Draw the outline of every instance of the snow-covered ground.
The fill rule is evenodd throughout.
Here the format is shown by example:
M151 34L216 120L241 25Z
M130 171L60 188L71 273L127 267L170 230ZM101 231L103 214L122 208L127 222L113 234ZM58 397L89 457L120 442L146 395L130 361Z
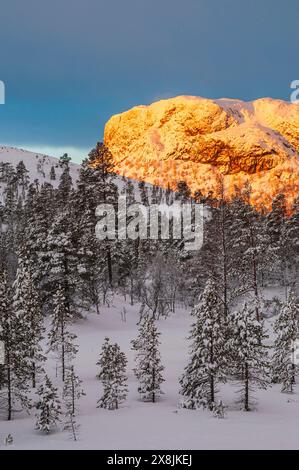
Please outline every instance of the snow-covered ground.
M76 361L77 373L83 381L86 394L81 400L80 411L77 421L81 423L78 442L71 441L69 433L60 429L49 435L42 435L34 429L35 422L34 413L30 416L22 413L16 413L12 422L0 421L0 448L13 449L295 449L299 448L299 396L297 391L293 395L281 394L279 385L272 386L268 391L256 392L257 410L247 413L240 410L236 404L236 387L230 384L223 386L218 394L228 407L225 419L217 419L207 411L192 411L179 408L179 393L178 379L182 372L187 359L187 343L186 338L190 323L190 317L187 311L180 309L167 319L159 319L158 326L161 332L161 350L165 371L164 395L160 401L154 404L140 402L137 390L137 383L132 370L134 363L134 353L131 349L130 341L136 337L136 324L139 309L137 305L132 307L119 297L114 299L110 308L102 308L100 315L88 314L74 325L73 330L78 336L79 351ZM95 378L97 370L96 364L105 335L118 342L128 357L129 396L127 401L119 410L111 411L95 408L101 391L100 382ZM48 373L58 386L62 386L56 378L56 364L52 357L48 360ZM4 447L3 441L10 432L14 441L12 446ZM127 311L127 322L122 322L121 310L124 305Z
M46 182L50 183L55 187L58 185L60 176L62 172L62 170L59 165L59 159L38 153L30 152L26 150L12 147L0 146L0 163L11 163L14 168L21 161L23 161L29 173L30 182L33 182L36 178L40 184ZM70 173L74 183L77 181L80 165L74 163L70 163ZM54 181L50 179L51 166L54 166L56 177ZM0 185L0 191L1 189L2 185Z
M63 171L59 165L59 160L58 158L30 151L24 149L4 146L0 146L0 163L10 163L15 169L20 160L24 163L28 172L29 179L32 184L35 180L39 181L40 185L44 183L51 183L54 188L58 187L61 175ZM131 181L134 187L136 200L140 199L138 187L138 181L132 180L128 178L124 178L120 175L116 175L113 181L117 186L120 192L122 190L126 181ZM70 173L74 186L79 178L80 164L72 162L70 162ZM6 182L0 182L0 201L2 198L2 194L6 187ZM55 168L56 180L51 180L50 175L52 165ZM144 186L151 188L151 184L148 183Z

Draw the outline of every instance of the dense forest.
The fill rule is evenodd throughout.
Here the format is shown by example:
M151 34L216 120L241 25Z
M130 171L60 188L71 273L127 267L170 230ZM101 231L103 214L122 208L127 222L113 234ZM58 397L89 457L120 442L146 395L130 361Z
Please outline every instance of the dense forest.
M57 391L43 369L49 350L57 354L66 403L67 426L76 438L75 404L84 390L71 362L78 351L75 336L68 330L70 325L89 311L101 314L101 308L110 304L114 295L119 295L140 307L139 334L131 344L136 353L136 374L142 399L156 402L160 396L164 370L159 351L159 335L157 319L171 316L181 304L192 312L193 322L190 332L190 358L180 380L182 406L195 409L202 406L210 409L220 418L224 412L223 404L216 399L218 382L236 379L240 384L240 400L244 409L250 410L251 386L266 387L271 381L281 383L283 391L292 391L297 367L291 362L293 343L298 337L299 327L298 288L299 250L299 198L295 199L290 210L286 205L284 193L273 199L271 211L257 211L250 203L250 186L237 190L231 200L226 200L223 184L219 179L219 193L223 197L205 196L198 192L192 195L185 182L178 182L176 191L164 190L141 181L137 183L115 175L110 151L100 142L80 167L78 181L72 181L69 168L70 160L66 154L58 162L63 171L58 181L52 166L50 179L57 184L31 182L25 164L21 161L15 169L10 163L0 165L0 179L5 188L0 209L1 224L0 245L0 337L5 346L5 362L0 368L0 415L2 419L12 419L15 408L29 409L35 406L37 413L37 428L49 432L61 412ZM205 206L204 243L199 251L186 251L182 239L130 239L98 240L95 233L97 205L110 203L117 209L119 194L126 194L128 204L139 202L148 207L153 204L200 203ZM126 355L107 338L104 344L99 361L99 379L103 384L103 392L97 406L116 410L126 397ZM263 323L265 317L277 315L274 353L269 355ZM263 292L267 287L282 287L285 291L284 298L264 299ZM37 389L38 401L33 405L30 395L32 389ZM50 331L45 333L44 318L50 318ZM46 339L47 348L42 347Z

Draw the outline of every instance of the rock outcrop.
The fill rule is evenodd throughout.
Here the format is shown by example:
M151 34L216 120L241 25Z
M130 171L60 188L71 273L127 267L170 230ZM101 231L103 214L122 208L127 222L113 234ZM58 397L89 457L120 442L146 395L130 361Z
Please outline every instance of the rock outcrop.
M213 100L190 96L180 96L175 98L159 101L147 106L138 106L126 112L112 116L105 126L104 141L112 153L118 173L134 179L141 180L164 187L169 186L174 189L178 181L183 180L187 182L193 192L200 190L205 195L212 192L214 196L218 196L219 180L223 180L226 196L230 197L234 192L236 186L241 187L248 181L252 188L252 203L258 207L270 207L272 196L285 191L289 205L299 193L299 105L266 98L250 102L226 99Z

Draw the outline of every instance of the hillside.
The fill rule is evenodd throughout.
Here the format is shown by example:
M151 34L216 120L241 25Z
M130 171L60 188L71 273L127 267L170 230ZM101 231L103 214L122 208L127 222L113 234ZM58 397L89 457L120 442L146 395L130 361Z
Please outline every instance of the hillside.
M238 100L222 99L214 100L191 96L180 96L153 103L147 106L138 106L123 113L112 116L105 126L104 141L112 153L118 173L136 179L141 179L160 186L175 188L178 180L186 181L193 192L200 191L205 195L213 193L216 197L219 193L219 181L223 181L225 194L229 198L234 192L236 186L241 187L248 181L252 188L252 201L254 205L270 207L272 198L281 192L285 192L290 205L299 190L299 105L268 98L247 102Z
M22 149L4 146L0 146L0 163L10 163L15 168L20 161L23 161L29 173L27 173L32 183L36 178L40 183L49 182L55 187L58 184L62 169L60 168L58 159L56 158L41 154L30 152ZM75 182L77 178L80 165L74 163L70 163L70 171L73 181ZM50 175L52 165L55 168L56 180L51 180ZM0 183L0 191L3 187L3 183Z

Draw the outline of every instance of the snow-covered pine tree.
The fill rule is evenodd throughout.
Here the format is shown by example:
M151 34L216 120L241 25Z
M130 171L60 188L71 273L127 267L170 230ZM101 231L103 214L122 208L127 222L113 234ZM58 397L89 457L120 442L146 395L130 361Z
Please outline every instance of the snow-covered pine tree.
M126 371L127 363L128 362L125 354L120 349L119 345L115 342L113 352L114 350L114 359L115 377L114 382L112 385L112 390L111 396L114 397L115 408L118 409L120 404L126 401L128 391L127 384L127 375Z
M16 169L16 176L18 185L21 186L22 194L21 192L23 200L25 197L25 190L27 190L30 179L28 174L29 172L26 167L23 161L22 160L17 164Z
M106 266L105 256L103 254L103 248L100 243L95 234L96 218L95 212L99 198L97 184L93 177L94 170L89 165L87 161L84 161L81 167L77 184L77 190L72 194L71 201L71 209L73 216L72 230L76 235L76 243L78 258L77 270L78 272L78 292L82 304L87 310L91 306L95 308L98 315L101 299L101 282Z
M92 181L97 185L97 204L103 203L116 204L117 196L117 187L113 182L115 175L113 171L114 169L114 163L112 155L109 149L102 143L98 142L95 148L91 150L88 156L87 164L89 164L92 172ZM103 249L107 265L107 271L109 283L112 286L113 276L113 241L107 239L102 242Z
M3 192L3 198L4 202L3 209L3 221L6 226L6 234L5 232L6 243L7 257L9 258L9 262L7 267L9 274L11 270L13 275L14 273L13 259L16 249L16 237L17 227L19 223L19 219L17 216L18 199L17 190L17 183L16 175L14 169L9 175L7 180L7 184Z
M38 292L35 286L32 273L32 268L29 256L24 246L23 249L19 254L18 265L14 287L14 298L13 307L15 314L23 324L23 329L20 333L23 337L23 351L27 358L29 363L29 370L33 388L35 388L37 376L42 370L42 364L45 360L40 343L43 337L44 328L43 327L43 321Z
M54 191L52 186L48 183L44 183L41 187L40 191L37 190L34 184L30 184L27 192L27 196L24 207L24 223L23 229L20 235L20 245L26 244L27 248L27 254L29 254L31 259L31 264L34 268L33 274L35 282L39 290L40 299L44 309L46 312L45 306L52 294L47 287L49 271L49 256L48 247L46 242L53 219L55 210L55 204L53 204L54 196Z
M67 203L69 199L71 193L72 187L72 179L70 173L70 163L71 159L68 154L64 154L59 160L59 165L62 169L62 174L61 174L57 192L56 195L57 204L63 208Z
M164 367L161 361L161 357L159 349L160 341L159 342L160 333L157 328L153 316L148 315L144 315L139 323L139 330L137 339L132 342L134 351L136 349L136 366L134 370L135 375L139 383L138 392L140 393L142 400L147 401L156 402L159 397L163 392L161 390L161 385L164 381L163 374Z
M184 373L180 380L181 390L180 392L183 397L182 407L193 409L204 407L208 407L212 410L215 404L215 399L217 391L217 383L225 380L225 375L227 364L227 353L226 344L225 325L223 321L222 304L214 281L210 278L206 284L205 288L199 299L199 303L193 309L191 313L195 320L191 327L189 339L191 341L189 362L185 369Z
M250 307L245 303L243 308L231 314L231 319L232 333L228 343L228 347L231 353L232 363L231 370L240 385L239 400L244 411L250 411L253 403L252 396L255 386L261 389L266 389L269 384L269 375L270 363L268 353L269 347L265 345L265 341L268 337L264 331L263 321L256 318L256 312L254 306Z
M288 212L285 194L279 194L273 198L271 211L267 214L266 223L267 233L269 234L271 250L275 253L277 261L276 272L278 272L280 276L279 281L281 281L285 288L285 297L287 300L287 293L289 281L288 276L289 260L288 256L289 248L289 243L286 231L286 228L288 216Z
M284 237L286 241L285 246L286 246L285 255L286 259L285 262L287 267L288 277L288 281L289 285L292 285L295 291L296 285L298 288L298 283L299 275L298 277L299 267L299 197L297 196L294 200L291 209L291 214L287 218L285 222L284 229Z
M218 191L217 206L214 210L213 218L208 226L212 227L208 235L206 244L209 248L212 265L209 270L215 272L219 285L223 306L223 311L224 317L228 317L229 307L230 304L239 293L233 282L235 271L235 256L231 234L231 230L233 218L231 209L231 205L227 201L223 175L219 175L217 193Z
M56 175L55 168L52 164L50 171L50 180L52 180L52 181L56 180Z
M53 300L53 310L51 328L48 336L49 340L48 345L50 351L57 352L62 375L62 381L66 380L65 379L67 369L70 363L73 359L78 350L74 342L76 335L68 331L68 325L73 320L73 316L69 308L69 306L64 295L64 289L59 285L57 290L54 295Z
M61 411L60 401L59 401L57 392L57 388L54 387L51 381L47 375L46 375L43 383L38 387L37 394L39 398L35 405L37 411L36 418L37 418L36 425L36 429L49 434L57 425L60 419Z
M108 366L112 361L112 345L109 338L105 336L105 339L101 349L101 351L99 359L96 364L99 368L100 369L96 377L100 380L105 381L103 380L108 380L110 376L110 370Z
M51 301L51 297L56 290L58 285L63 289L65 300L69 310L76 314L76 295L78 279L77 264L77 249L74 243L74 234L72 225L73 221L69 205L58 211L49 230L42 255L44 262L47 267L47 271L43 283L43 288L47 290L49 304Z
M78 412L78 406L77 404L81 397L81 396L86 394L81 387L82 382L75 373L73 365L68 372L64 384L63 391L63 395L65 406L65 422L64 429L70 432L72 437L76 442L77 438L77 434L79 426L76 420L77 410Z
M233 199L231 206L231 210L232 220L230 230L231 242L233 250L233 255L235 263L233 267L235 282L240 285L242 292L251 291L254 299L257 320L261 316L259 307L261 300L261 291L260 286L263 276L265 270L269 271L275 260L275 253L269 249L270 244L270 240L266 230L266 224L261 215L251 204L251 189L249 185L245 185L244 192L238 192Z
M22 323L22 318L15 314L12 304L12 296L11 289L7 281L7 275L5 271L0 272L0 339L4 342L5 354L5 361L1 371L1 381L2 385L0 393L0 408L5 410L8 420L12 420L13 412L20 409L30 410L31 403L28 397L28 385L29 367L24 340L24 331L28 327Z
M281 311L274 325L274 331L276 334L274 345L274 352L272 360L272 381L281 383L282 392L292 392L297 370L297 367L294 355L295 351L295 342L299 340L299 306L292 291L282 306Z
M148 206L149 204L148 188L146 186L144 181L140 181L138 184L138 187L141 201L143 205Z
M127 360L125 354L121 352L118 344L111 344L109 338L105 338L105 341L102 347L102 351L98 362L97 363L100 367L99 374L96 376L102 381L103 390L102 394L97 403L98 403L97 407L112 410L118 409L120 404L126 400L127 392L127 381L126 370Z
M178 181L177 184L175 196L175 200L176 199L181 201L181 203L185 203L189 201L191 197L191 191L188 185L185 181Z

